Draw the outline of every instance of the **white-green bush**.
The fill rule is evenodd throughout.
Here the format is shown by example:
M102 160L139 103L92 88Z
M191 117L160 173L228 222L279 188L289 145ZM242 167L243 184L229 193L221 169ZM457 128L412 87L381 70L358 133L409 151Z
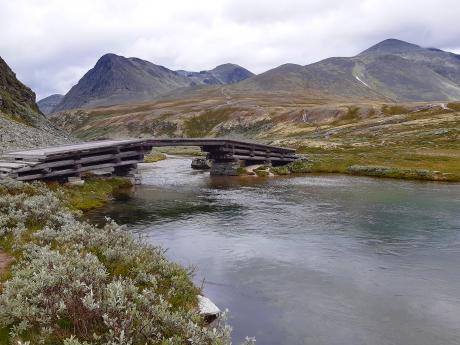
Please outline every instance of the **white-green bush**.
M191 344L230 344L230 328L222 319L213 329L206 326L197 309L197 288L193 286L190 277L191 272L167 260L162 250L136 241L121 227L110 221L102 228L87 223L66 208L62 194L50 190L42 183L25 184L11 181L1 181L0 186L0 243L18 258L11 271L11 278L4 283L0 295L0 326L9 330L11 343L44 343L73 345L82 344Z

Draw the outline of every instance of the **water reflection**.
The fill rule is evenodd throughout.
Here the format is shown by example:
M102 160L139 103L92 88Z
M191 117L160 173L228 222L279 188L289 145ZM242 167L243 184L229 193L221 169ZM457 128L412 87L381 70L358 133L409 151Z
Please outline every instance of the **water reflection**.
M340 176L317 176L267 179L247 178L210 178L208 174L189 170L189 159L168 159L144 171L144 185L136 189L134 197L130 201L116 202L91 216L96 220L108 215L129 226L131 231L143 233L152 243L169 248L168 255L183 264L198 267L196 282L206 279L205 291L219 306L230 309L236 342L246 335L256 335L259 344L427 344L458 344L460 333L460 217L460 185L411 182Z

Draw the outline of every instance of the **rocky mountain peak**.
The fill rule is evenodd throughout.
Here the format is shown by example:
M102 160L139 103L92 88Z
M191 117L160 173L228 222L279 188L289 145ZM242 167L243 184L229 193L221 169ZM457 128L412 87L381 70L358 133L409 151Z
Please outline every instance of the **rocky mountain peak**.
M392 54L403 53L418 50L422 48L415 44L410 43L397 39L391 38L382 41L372 46L364 51L358 55L375 54Z

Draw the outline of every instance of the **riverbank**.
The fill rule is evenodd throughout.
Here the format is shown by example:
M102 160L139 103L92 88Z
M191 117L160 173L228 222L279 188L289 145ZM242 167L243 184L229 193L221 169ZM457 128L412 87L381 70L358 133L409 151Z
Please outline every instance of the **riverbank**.
M0 186L0 220L2 232L0 242L0 248L14 260L13 266L8 266L9 274L3 274L0 289L0 345L22 342L64 344L105 343L162 344L230 344L230 327L218 323L217 328L206 328L204 319L198 312L198 295L200 291L191 281L192 271L167 260L162 249L135 240L121 227L110 221L100 228L84 221L77 209L95 205L94 201L110 200L121 181L106 183L99 181L72 187L47 186L42 183L27 184L13 181L1 181ZM81 202L89 195L91 202Z
M331 173L351 175L412 180L438 181L451 182L460 182L460 163L457 159L437 157L429 159L415 155L403 155L387 154L383 151L362 153L352 152L338 152L334 150L330 150L319 153L317 149L315 153L306 154L304 159L292 163L284 167L275 167L269 170L276 175L319 173L327 174Z
M295 129L288 127L280 128L277 134L286 138L275 141L274 144L285 145L296 148L299 154L304 154L311 161L310 170L317 173L336 173L405 179L439 180L456 182L460 181L460 115L457 104L449 104L449 109L438 107L415 107L411 109L402 108L397 111L363 118L358 109L354 108L353 116L346 117L334 122L317 126L307 123Z

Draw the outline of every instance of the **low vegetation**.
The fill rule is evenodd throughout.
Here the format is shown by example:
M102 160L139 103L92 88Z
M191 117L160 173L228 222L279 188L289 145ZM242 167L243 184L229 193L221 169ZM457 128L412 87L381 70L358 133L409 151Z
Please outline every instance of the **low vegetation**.
M199 157L206 156L205 152L201 151L200 147L188 146L177 146L175 147L162 147L157 149L157 151L166 154L184 156L190 156Z
M205 322L197 309L197 295L200 291L193 284L190 278L192 272L166 260L162 249L136 241L121 227L109 220L104 227L97 227L82 220L78 212L69 208L68 192L56 186L52 189L42 183L27 184L13 181L1 181L0 186L0 248L15 259L7 274L2 275L0 290L0 344L148 344L162 345L171 344L230 344L230 328L221 322L214 328L205 327Z
M450 109L456 111L460 111L460 102L450 102L452 103L448 103L447 106Z
M168 157L163 153L154 151L153 151L152 152L146 155L145 154L144 161L146 163L153 163L164 160Z
M382 109L382 113L386 115L394 115L405 114L409 112L409 110L405 107L404 106L395 104L396 105L383 105L381 111Z
M272 167L270 168L270 172L274 175L289 175L291 172L288 166L281 166L277 167Z
M115 197L119 197L123 195L129 194L133 185L128 179L114 177L110 178L94 178L86 178L84 185L66 185L64 189L57 184L49 184L49 188L62 193L67 206L72 209L75 210L87 211L88 210L102 207Z
M402 151L399 155L395 155L393 151L379 150L353 149L344 150L342 149L324 149L322 150L316 149L303 148L299 151L308 152L308 159L302 159L294 162L284 167L270 169L276 175L283 175L289 173L335 173L392 178L456 182L460 181L460 166L455 159L449 158L438 158L434 157L430 159L423 155L404 154Z
M205 137L210 135L213 128L220 124L228 119L230 114L235 110L231 108L224 108L222 109L210 110L198 115L185 120L183 125L184 127L184 134L188 137Z

